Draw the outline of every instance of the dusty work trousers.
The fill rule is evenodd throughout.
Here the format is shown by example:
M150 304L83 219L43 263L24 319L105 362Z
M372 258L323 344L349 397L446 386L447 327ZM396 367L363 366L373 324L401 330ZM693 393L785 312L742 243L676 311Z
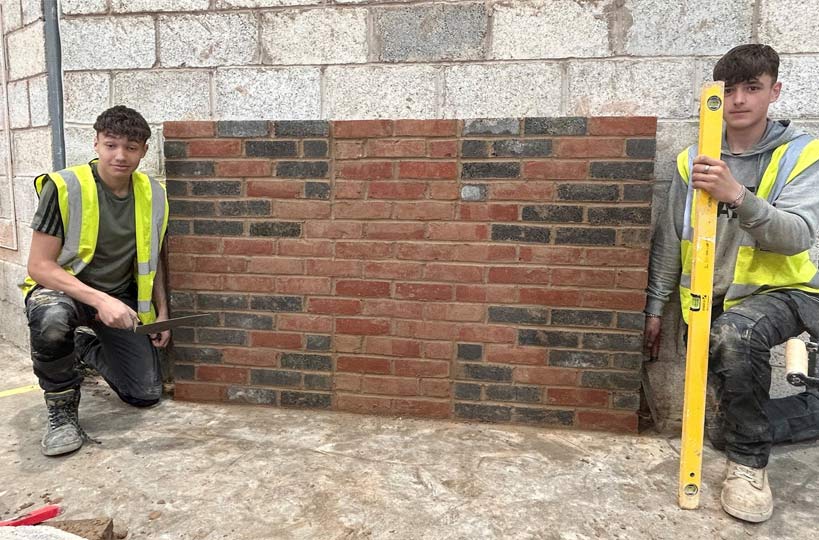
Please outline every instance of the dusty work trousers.
M772 444L808 440L819 436L819 392L812 390L783 398L771 399L769 393L771 382L770 349L806 331L815 336L819 335L819 298L796 290L783 290L753 296L715 317L712 324L710 342L709 377L714 384L718 406L717 420L721 423L726 455L731 460L744 465L759 468L767 466Z
M40 386L47 392L55 392L78 386L83 378L76 368L76 360L80 360L97 370L123 401L136 406L151 406L159 400L162 390L160 366L158 352L146 335L138 335L131 331L108 327L95 319L93 309L61 292L39 287L33 291L26 300L26 311L29 324L31 349L34 371L39 379ZM117 298L133 309L137 306L135 289ZM87 326L94 330L96 338L87 333L75 332L78 326Z

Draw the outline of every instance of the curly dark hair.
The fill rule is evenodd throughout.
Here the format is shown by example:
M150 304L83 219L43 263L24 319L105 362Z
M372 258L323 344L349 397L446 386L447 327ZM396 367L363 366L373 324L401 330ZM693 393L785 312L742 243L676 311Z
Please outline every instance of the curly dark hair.
M123 136L130 140L141 143L145 143L151 136L151 130L148 124L142 115L135 110L122 105L116 105L102 112L97 118L93 126L96 132L119 137Z
M724 81L726 86L731 86L757 78L764 74L770 75L775 83L778 76L779 56L773 48L767 45L759 44L746 44L735 47L726 53L716 64L713 70L713 80L718 81Z

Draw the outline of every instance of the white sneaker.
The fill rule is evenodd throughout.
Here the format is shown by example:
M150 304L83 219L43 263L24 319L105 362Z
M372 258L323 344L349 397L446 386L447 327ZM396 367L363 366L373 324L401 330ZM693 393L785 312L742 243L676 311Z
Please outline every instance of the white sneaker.
M728 514L745 521L756 523L768 520L773 512L773 504L772 493L768 481L767 473L765 468L760 469L747 466L728 460L727 472L721 495L721 503L724 509Z

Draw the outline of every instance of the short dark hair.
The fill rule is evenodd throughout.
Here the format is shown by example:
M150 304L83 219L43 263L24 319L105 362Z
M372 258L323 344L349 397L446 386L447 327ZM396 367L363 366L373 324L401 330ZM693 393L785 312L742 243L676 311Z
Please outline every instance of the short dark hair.
M102 112L97 118L93 126L96 132L119 137L123 136L130 140L141 143L145 143L151 136L151 130L148 124L142 115L135 110L122 105L117 105Z
M718 81L724 81L727 86L731 86L754 79L766 74L771 76L775 83L777 79L780 60L776 51L771 46L760 44L746 44L735 47L726 53L716 64L713 70L713 80Z

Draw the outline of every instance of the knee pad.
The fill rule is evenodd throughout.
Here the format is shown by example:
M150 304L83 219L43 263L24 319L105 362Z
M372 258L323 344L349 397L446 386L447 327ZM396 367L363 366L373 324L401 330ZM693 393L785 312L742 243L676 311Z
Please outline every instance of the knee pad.
M74 329L70 323L75 316L72 306L57 302L46 306L40 306L31 316L29 322L31 344L34 352L47 356L58 357L70 354L74 348Z

